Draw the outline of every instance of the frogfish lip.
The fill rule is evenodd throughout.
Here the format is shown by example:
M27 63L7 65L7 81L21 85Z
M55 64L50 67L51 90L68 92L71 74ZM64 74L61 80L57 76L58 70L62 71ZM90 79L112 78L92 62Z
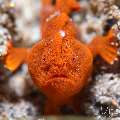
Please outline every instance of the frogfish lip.
M62 79L63 78L68 79L67 75L63 74L55 74L51 76L51 79Z

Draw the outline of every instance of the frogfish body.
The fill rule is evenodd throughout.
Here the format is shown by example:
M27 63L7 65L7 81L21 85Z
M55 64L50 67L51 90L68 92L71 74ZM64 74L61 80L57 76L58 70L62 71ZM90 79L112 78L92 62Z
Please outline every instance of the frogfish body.
M22 48L18 48L10 47L9 50L13 52L9 52L5 59L5 64L7 68L13 71L24 61L28 64L29 72L35 84L47 97L47 101L45 107L44 114L59 114L60 112L59 108L63 105L72 100L72 98L84 88L88 83L88 79L92 71L93 64L93 60L96 55L100 55L103 59L109 63L112 63L117 56L117 47L110 44L112 42L116 42L116 37L113 30L110 30L106 36L96 36L91 43L87 45L80 42L80 40L76 37L77 31L73 21L68 16L72 10L78 10L79 4L74 0L56 0L56 5L52 5L51 0L43 0L44 6L42 12L41 16L42 30L41 28L42 34L42 38L33 48L29 50L25 50ZM16 53L21 54L20 58L14 55L11 55ZM15 61L19 60L19 64ZM48 5L50 10L47 10ZM24 58L22 56L24 52ZM47 12L45 15L45 11Z

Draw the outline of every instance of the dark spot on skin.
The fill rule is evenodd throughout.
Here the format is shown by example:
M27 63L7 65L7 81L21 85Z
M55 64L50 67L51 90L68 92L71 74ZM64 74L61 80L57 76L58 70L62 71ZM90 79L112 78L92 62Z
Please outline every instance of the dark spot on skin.
M50 65L48 65L44 67L44 71L47 72L49 71L50 67Z
M56 4L56 0L52 0L52 4L55 5Z
M45 57L44 59L43 57L43 61L46 61Z

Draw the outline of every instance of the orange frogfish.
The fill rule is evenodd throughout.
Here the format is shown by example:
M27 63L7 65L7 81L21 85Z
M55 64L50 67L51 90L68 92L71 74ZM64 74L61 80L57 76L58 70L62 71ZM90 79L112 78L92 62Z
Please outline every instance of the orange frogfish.
M75 10L80 10L80 5L74 0L56 0L56 4L52 4L52 0L43 0L43 7L41 11L41 17L42 29L41 27L42 35L42 39L37 43L32 48L28 50L24 48L15 48L10 44L8 48L8 53L5 58L5 63L6 67L12 71L16 70L24 61L28 64L29 72L36 86L44 93L47 98L44 113L45 115L54 114L60 114L60 107L73 99L73 97L77 94L87 85L89 81L88 79L92 71L93 63L93 59L99 54L104 60L110 64L112 64L117 57L117 46L113 46L110 42L116 42L117 40L115 33L116 32L111 29L106 36L96 36L91 43L86 45L79 40L77 36L77 32L75 24L69 16L70 13Z

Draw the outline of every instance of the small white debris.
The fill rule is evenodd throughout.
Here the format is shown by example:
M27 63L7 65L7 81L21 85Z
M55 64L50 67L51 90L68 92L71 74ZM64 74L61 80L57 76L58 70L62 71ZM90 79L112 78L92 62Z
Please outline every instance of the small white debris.
M113 42L109 43L113 46L116 44Z
M118 61L118 58L115 58L114 61Z
M66 33L65 35L65 31L61 30L59 32L62 37L65 37Z
M116 44L116 48L117 47L120 45L116 42L115 46Z
M10 9L11 8L14 8L16 6L15 3L16 2L11 1L9 4Z

